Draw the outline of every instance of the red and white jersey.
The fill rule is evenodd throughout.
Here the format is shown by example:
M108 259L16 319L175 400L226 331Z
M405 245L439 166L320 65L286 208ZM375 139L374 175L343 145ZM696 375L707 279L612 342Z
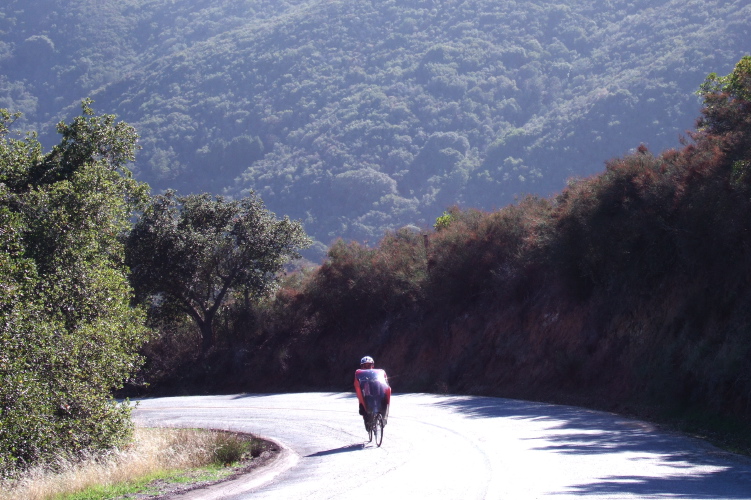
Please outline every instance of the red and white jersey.
M385 371L381 369L359 369L355 371L354 386L359 402L366 410L371 411L368 407L368 400L372 397L379 397L388 406L390 402L391 389L388 383L388 379Z

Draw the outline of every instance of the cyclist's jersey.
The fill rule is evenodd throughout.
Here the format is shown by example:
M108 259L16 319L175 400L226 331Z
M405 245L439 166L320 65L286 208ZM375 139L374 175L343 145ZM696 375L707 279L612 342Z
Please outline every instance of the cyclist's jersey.
M391 389L388 383L388 379L385 371L381 369L371 369L367 370L359 369L355 372L354 385L359 402L368 413L377 410L387 416L390 402Z

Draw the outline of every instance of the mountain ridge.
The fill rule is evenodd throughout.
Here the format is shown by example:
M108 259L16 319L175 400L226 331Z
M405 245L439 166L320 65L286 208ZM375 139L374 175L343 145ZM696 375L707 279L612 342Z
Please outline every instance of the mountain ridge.
M80 98L92 94L100 111L113 112L139 129L143 148L133 170L158 191L173 187L183 192L209 191L237 197L252 188L273 210L302 220L318 242L318 258L335 237L376 242L385 231L412 224L426 228L449 205L495 209L529 192L545 196L560 190L569 178L593 175L608 160L635 148L647 136L654 150L677 146L681 134L692 126L700 104L692 92L710 71L729 69L743 52L750 29L742 23L751 7L740 2L614 1L604 4L588 1L489 2L374 1L224 2L179 2L131 0L121 5L107 1L95 11L108 45L64 49L59 37L82 23L93 4L76 1L70 20L62 15L62 2L45 2L56 15L28 29L0 50L0 66L6 74L24 48L50 52L43 36L54 46L46 87L34 79L7 81L0 106L15 102L9 96L19 84L39 104L26 106L29 121L40 115L50 128L60 108L72 114ZM77 71L82 72L73 88L64 87Z

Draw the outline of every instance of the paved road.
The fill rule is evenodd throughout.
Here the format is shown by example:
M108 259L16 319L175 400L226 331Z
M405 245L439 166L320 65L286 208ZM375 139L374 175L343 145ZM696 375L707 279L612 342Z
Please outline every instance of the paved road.
M283 460L270 470L235 488L194 493L191 498L320 499L381 498L390 499L563 499L570 498L625 499L751 499L751 460L719 450L702 441L659 432L648 424L610 414L569 407L494 398L438 396L422 394L394 395L381 449L369 444L353 393L308 393L294 394L159 398L143 400L133 415L140 425L194 426L250 432L271 438L288 448Z

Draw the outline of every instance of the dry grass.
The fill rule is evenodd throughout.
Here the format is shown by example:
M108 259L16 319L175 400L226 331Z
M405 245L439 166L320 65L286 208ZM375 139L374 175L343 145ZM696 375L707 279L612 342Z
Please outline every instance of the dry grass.
M0 500L44 500L65 494L79 492L96 485L111 485L126 482L165 471L202 467L216 462L216 453L226 440L226 434L218 431L209 431L193 429L136 428L134 443L125 449L113 451L107 454L74 460L61 458L54 463L32 469L16 480L0 482Z

